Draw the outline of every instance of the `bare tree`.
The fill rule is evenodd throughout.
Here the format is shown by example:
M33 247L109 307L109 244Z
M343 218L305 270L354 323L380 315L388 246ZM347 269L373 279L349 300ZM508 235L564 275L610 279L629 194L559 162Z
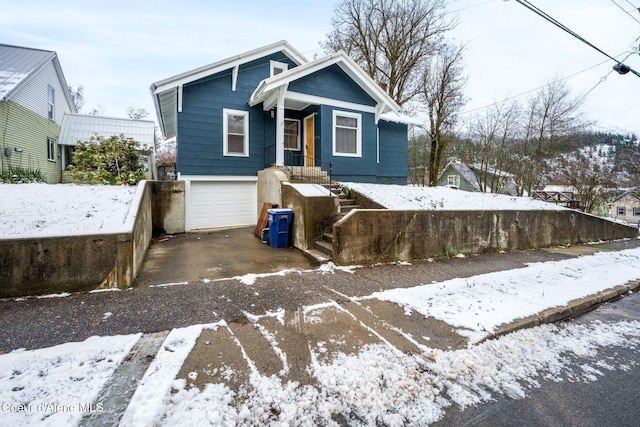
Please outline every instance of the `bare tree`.
M127 112L129 118L133 120L144 120L150 114L144 108L130 107L128 107Z
M562 169L561 174L567 184L574 188L578 200L582 211L595 214L606 207L608 198L607 199L606 188L613 186L612 173L609 167L600 165L595 161L583 156L582 158L576 158L572 160Z
M478 153L478 163L476 173L481 191L500 192L506 185L507 175L499 170L512 170L510 149L513 145L517 135L521 112L520 107L516 101L507 101L502 103L497 103L487 110L484 116L477 116L472 126L473 137L477 141Z
M438 177L441 167L442 158L453 137L453 130L456 119L456 114L464 105L466 101L463 91L466 82L466 78L463 73L462 56L464 46L445 45L437 56L433 57L431 63L426 69L423 76L423 87L421 95L424 99L428 113L429 127L429 142L430 146L428 166L429 180L429 186L437 185Z
M562 81L557 79L542 88L531 97L525 110L524 130L515 159L519 167L518 174L522 180L523 184L519 191L519 195L530 194L532 189L541 182L544 157L548 155L552 147L566 136L579 131L584 124L581 119L580 108L583 98L573 98L570 88Z
M445 0L343 0L336 6L332 22L333 28L322 45L326 51L343 50L361 66L376 82L386 84L390 96L401 106L421 92L422 75L428 60L438 52L442 46L444 34L455 26L453 21L445 19Z
M74 105L77 112L80 112L84 104L84 90L82 85L79 85L76 90L69 84L68 88L71 99Z

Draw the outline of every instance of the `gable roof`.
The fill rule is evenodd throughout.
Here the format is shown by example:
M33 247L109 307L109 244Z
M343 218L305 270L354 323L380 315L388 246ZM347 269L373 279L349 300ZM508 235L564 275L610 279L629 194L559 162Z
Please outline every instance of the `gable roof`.
M217 62L182 73L156 82L151 85L151 89L160 125L166 137L171 138L177 134L177 111L179 107L178 91L184 85L235 67L278 52L282 52L295 63L299 65L305 64L309 61L286 41L282 40L278 42L237 55Z
M476 176L473 170L467 164L458 162L449 162L443 171L442 175L443 177L447 169L452 169L460 175L467 183L473 187L475 191L480 191L480 187Z
M88 141L92 136L99 135L107 138L116 135L124 134L125 136L138 142L144 147L153 148L155 143L155 122L146 120L136 120L121 118L91 115L75 114L65 114L63 118L59 139L59 145L75 146L78 141Z
M55 52L37 49L0 44L0 101L6 101L10 99L32 78L51 62L53 62L57 75L63 88L67 89L68 86ZM75 111L75 106L72 101L68 90L63 91L72 111Z
M265 103L264 107L265 111L271 108L275 105L275 95L281 86L285 86L294 81L309 75L333 65L337 65L376 102L379 107L376 111L380 114L391 111L397 112L400 108L394 100L377 84L373 80L360 66L343 51L339 51L320 59L305 64L266 79L262 81L249 99L249 105L254 106L261 103Z

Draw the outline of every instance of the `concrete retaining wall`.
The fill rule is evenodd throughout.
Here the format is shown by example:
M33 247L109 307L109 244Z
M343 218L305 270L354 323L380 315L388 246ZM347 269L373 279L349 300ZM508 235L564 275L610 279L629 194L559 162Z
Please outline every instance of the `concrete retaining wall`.
M185 181L153 181L153 226L154 234L168 233L173 234L185 232Z
M293 218L291 242L293 246L303 251L305 251L313 247L313 242L321 238L323 233L337 218L339 214L339 205L338 198L329 194L328 189L325 195L304 195L293 185L286 183L282 185L282 207L292 209L294 213Z
M355 210L333 226L334 239L333 244L335 263L345 265L410 260L453 255L457 253L470 254L502 249L509 250L547 247L556 245L582 243L592 241L638 237L637 229L576 211L411 211L377 210Z
M143 261L152 237L152 182L143 181L139 184L127 218L121 230L110 234L81 235L39 238L9 239L0 239L0 298L68 292L86 291L98 288L131 287Z

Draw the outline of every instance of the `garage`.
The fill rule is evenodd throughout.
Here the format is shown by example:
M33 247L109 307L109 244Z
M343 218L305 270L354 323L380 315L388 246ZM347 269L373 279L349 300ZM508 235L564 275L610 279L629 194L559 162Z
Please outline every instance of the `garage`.
M186 225L188 230L245 226L255 225L257 221L257 184L255 176L242 180L189 180L186 187L187 199Z

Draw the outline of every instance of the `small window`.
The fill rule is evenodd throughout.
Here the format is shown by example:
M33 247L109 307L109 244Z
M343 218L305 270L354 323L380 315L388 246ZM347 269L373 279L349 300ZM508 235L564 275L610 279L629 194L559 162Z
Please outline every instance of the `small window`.
M342 156L361 157L361 114L333 111L333 155Z
M249 113L245 111L223 109L224 119L223 127L224 149L224 156L249 156L249 146L248 142L249 138L248 132L249 128Z
M617 207L617 215L621 216L625 216L626 214L626 208L624 207Z
M47 159L50 161L55 161L55 140L51 138L47 138Z
M272 77L276 75L280 74L288 70L288 64L280 62L274 61L270 61L270 76Z
M460 176L456 175L448 175L448 186L453 187L459 188L460 186Z
M634 207L633 210L633 216L640 216L640 207Z
M48 86L48 119L53 120L54 120L55 116L55 89L50 86Z
M295 119L285 119L284 124L284 144L286 149L293 150L300 150L300 131L299 133L300 125L300 121Z

